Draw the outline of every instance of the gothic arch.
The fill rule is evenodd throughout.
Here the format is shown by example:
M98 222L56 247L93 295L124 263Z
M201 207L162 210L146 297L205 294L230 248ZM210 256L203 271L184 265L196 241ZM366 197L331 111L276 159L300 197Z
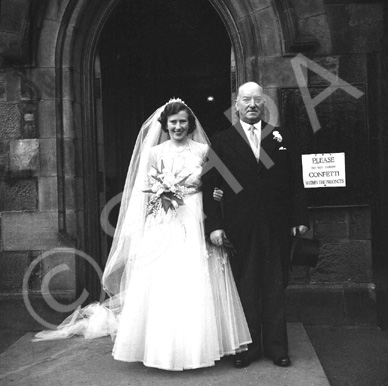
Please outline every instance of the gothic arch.
M98 243L99 234L98 201L96 193L98 181L95 165L97 158L95 125L93 70L96 47L103 27L110 14L121 0L73 0L53 1L49 0L41 24L35 59L36 69L32 70L32 78L41 85L54 90L47 98L51 99L55 128L52 140L56 147L56 160L58 203L58 229L61 234L73 236L76 245L98 260L100 255ZM301 41L295 21L295 15L289 0L268 0L263 2L223 0L209 0L221 17L229 34L236 59L236 84L251 80L262 81L261 58L281 57L294 47L304 48L294 42ZM98 278L86 278L91 292L97 286ZM302 39L306 48L310 48L315 44L314 39ZM40 68L45 68L44 77L40 73Z

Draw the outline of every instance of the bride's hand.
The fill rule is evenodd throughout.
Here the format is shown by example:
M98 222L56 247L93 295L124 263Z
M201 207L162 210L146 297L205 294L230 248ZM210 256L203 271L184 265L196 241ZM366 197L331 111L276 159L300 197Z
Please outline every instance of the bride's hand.
M220 189L216 187L215 188L213 194L214 201L215 200L219 202L223 197L223 191Z
M213 244L217 246L219 246L223 245L225 238L226 240L226 235L224 231L225 230L216 230L210 233L210 239Z

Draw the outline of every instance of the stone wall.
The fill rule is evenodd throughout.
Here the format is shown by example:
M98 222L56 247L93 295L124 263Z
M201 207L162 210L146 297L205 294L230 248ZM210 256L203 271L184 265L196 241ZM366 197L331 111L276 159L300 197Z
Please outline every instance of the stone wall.
M37 3L25 0L2 2L0 37L0 195L0 230L1 234L0 255L0 295L21 294L22 290L40 291L41 280L53 266L44 261L37 265L29 278L25 277L26 272L31 263L46 251L58 247L71 246L67 239L60 235L58 221L58 192L56 102L55 70L44 62L37 66L35 62L39 55L34 49L38 46L40 35L40 27L45 15L47 0ZM75 279L73 269L73 276L68 276L66 280L53 280L49 287L54 291L65 292L67 297L74 293ZM74 267L74 256L62 256L51 259L59 264L64 263Z
M17 224L17 220L11 221L7 220L12 213L19 214L24 212L29 213L36 211L38 204L38 177L40 168L39 155L39 144L37 126L37 110L38 96L24 79L17 69L3 69L0 75L1 79L0 112L0 146L1 150L0 163L0 184L1 200L0 205L1 221L0 280L1 291L21 291L23 275L29 265L31 258L31 252L29 246L26 250L20 245L20 239L15 240L12 247L6 234L11 232Z
M235 49L237 81L255 80L260 82L282 109L282 118L293 129L303 126L310 140L299 140L306 151L332 152L345 146L350 158L349 190L344 193L309 193L311 224L309 236L321 240L321 255L316 269L294 268L292 275L290 311L296 319L314 323L325 318L319 314L319 305L342 308L336 322L345 323L351 319L366 322L373 322L372 248L373 242L372 223L376 213L373 204L374 186L369 179L369 171L378 165L368 144L372 124L383 126L371 114L374 108L370 90L378 90L371 82L371 57L381 50L384 33L383 1L337 0L296 0L236 1L212 1L223 18ZM85 0L73 1L40 0L36 2L7 0L2 2L0 33L0 226L1 237L0 254L0 293L21 293L24 274L31 262L43 252L59 246L69 245L60 232L76 241L88 239L90 230L98 220L98 213L90 214L83 208L94 194L93 157L93 117L92 107L85 104L83 87L92 63L82 69L85 48L78 45L91 44L89 32L104 23L93 14L103 15L103 5L114 1ZM337 92L316 110L326 129L314 138L302 104L298 100L299 85L291 64L292 58L299 52L340 78L362 91L364 96L358 102ZM28 284L29 291L38 291L44 274L53 266L41 263L34 271ZM312 91L327 88L327 81L310 71L308 75L308 87ZM52 282L58 291L75 291L75 276ZM57 263L74 264L74 257L59 256ZM102 5L90 7L92 12L82 13L93 3ZM84 180L84 172L90 172Z

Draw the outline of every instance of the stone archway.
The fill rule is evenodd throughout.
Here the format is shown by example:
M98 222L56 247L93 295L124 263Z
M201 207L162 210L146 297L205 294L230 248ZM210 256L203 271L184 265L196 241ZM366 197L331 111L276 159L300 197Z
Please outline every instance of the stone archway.
M48 93L40 105L41 114L51 114L55 127L42 143L42 148L56 147L55 155L47 151L47 162L56 173L58 198L57 207L59 233L73 240L76 246L91 255L98 263L101 259L97 241L100 232L97 190L99 176L94 166L97 162L96 145L96 120L93 99L95 90L93 80L93 68L97 45L102 28L120 0L99 1L95 0L69 0L64 2L48 1L45 17L42 19L40 37L36 48L36 62L37 68L31 71L33 81L40 84ZM313 45L314 39L310 37L301 39L299 34L293 9L287 0L276 0L264 2L235 2L231 0L209 0L219 14L225 25L230 37L236 59L236 85L248 80L258 80L275 99L278 85L268 73L268 68L272 66L275 58L279 58L302 44L308 47ZM79 283L87 282L89 291L93 292L98 286L99 280L84 267L79 267ZM285 64L279 64L277 70L282 73Z

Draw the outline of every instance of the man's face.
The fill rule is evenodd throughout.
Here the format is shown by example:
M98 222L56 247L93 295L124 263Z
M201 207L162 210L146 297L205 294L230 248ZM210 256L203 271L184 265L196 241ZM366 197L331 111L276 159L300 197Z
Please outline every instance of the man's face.
M238 111L240 119L246 123L253 124L259 121L264 111L264 101L263 92L261 88L257 85L248 84L241 87L236 101L236 110Z

